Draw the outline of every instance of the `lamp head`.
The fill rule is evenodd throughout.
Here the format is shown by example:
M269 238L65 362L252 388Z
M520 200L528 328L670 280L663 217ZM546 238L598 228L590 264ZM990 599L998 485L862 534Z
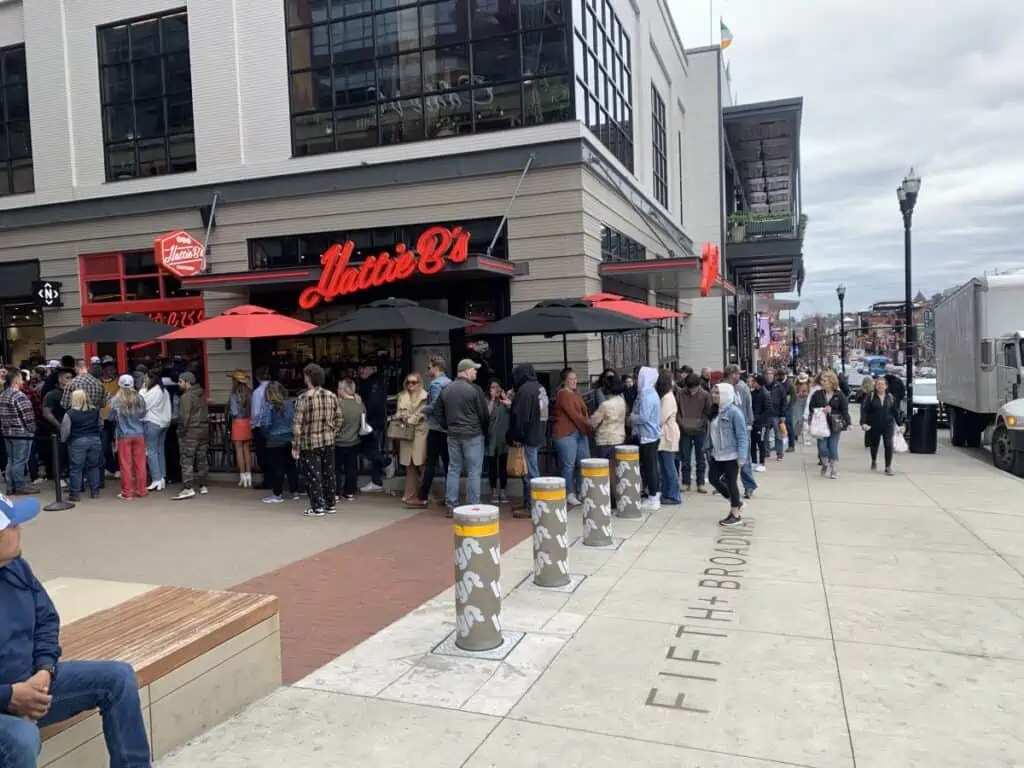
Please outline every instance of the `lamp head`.
M837 295L841 303L845 299L846 293L846 288L845 284L840 284L836 289Z
M921 178L920 176L912 166L907 175L902 182L902 186L906 193L907 197L912 197L918 194L921 184Z

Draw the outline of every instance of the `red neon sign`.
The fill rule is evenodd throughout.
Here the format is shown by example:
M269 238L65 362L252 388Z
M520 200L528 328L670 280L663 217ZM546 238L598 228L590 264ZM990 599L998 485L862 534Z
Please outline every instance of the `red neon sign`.
M349 266L354 249L352 241L333 245L320 256L323 270L317 285L306 288L300 295L298 303L303 310L311 310L321 303L364 290L378 288L408 279L417 273L426 276L437 274L449 263L464 263L468 257L470 233L457 226L453 228L434 226L423 232L417 240L415 249L410 249L405 243L396 244L393 255L387 252L368 257L359 265Z
M148 316L156 322L173 326L178 329L194 325L200 322L204 319L204 310L200 309L193 310L180 310L149 312Z
M719 275L719 250L717 246L705 242L702 251L700 289L700 294L703 298L708 296Z

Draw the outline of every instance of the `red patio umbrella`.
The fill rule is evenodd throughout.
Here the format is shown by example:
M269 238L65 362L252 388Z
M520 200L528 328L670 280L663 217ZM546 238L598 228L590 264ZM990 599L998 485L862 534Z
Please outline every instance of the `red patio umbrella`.
M681 313L671 310L649 305L626 299L619 295L608 293L597 293L582 297L591 303L594 308L616 312L639 320L654 321L684 317Z
M191 339L205 339L230 338L245 339L296 336L317 327L313 324L292 318L268 309L252 305L243 305L226 311L221 314L161 336L160 340L169 341Z

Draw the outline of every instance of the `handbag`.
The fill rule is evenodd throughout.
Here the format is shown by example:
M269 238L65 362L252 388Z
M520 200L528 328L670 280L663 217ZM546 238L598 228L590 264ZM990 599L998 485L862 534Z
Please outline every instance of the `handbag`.
M909 447L902 432L896 431L893 437L893 451L897 453L909 453Z
M526 476L527 472L524 447L519 445L509 447L506 466L507 470L507 476L517 478Z
M361 422L359 432L359 436L365 436L369 435L373 433L373 428L367 421L365 411L361 416Z
M820 439L831 437L831 430L826 415L823 410L818 409L813 412L810 425L810 433L812 437Z
M403 441L412 441L415 437L415 426L398 419L393 419L389 421L386 435L388 439Z

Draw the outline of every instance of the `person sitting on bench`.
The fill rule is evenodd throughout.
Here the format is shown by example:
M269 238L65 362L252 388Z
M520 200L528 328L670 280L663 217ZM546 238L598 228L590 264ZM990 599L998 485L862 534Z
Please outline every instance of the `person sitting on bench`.
M21 555L20 527L40 514L39 499L29 498L14 501L0 494L0 766L7 768L35 768L41 748L41 727L58 723L95 708L100 712L111 768L151 768L150 748L146 734L135 673L130 665L120 661L60 661L59 617L52 600Z

